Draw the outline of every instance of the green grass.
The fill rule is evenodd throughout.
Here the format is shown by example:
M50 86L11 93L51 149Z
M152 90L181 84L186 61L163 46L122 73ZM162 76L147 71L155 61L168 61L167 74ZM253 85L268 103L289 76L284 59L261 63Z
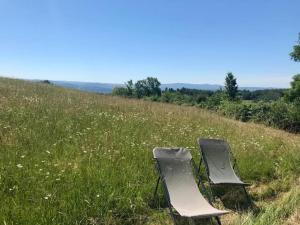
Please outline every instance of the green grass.
M283 196L282 199L279 200L266 206L262 212L255 217L252 213L247 213L249 214L244 215L236 221L236 225L240 224L247 225L261 225L270 224L275 225L284 224L289 216L292 214L294 209L300 205L300 192L299 187L295 187L290 191Z
M295 185L293 181L300 176L300 136L250 123L244 123L224 118L207 111L192 107L187 107L86 93L56 87L51 85L39 84L10 79L0 78L0 224L144 224L161 224L170 223L169 215L151 206L156 176L152 155L152 149L157 146L181 146L190 148L195 158L199 159L196 141L197 137L207 137L222 138L228 140L237 159L241 176L244 181L252 183L251 193L264 213L244 219L250 223L261 224L254 221L270 221L263 217L273 213L276 220L281 219L281 209L285 212L285 208L276 209L276 205L269 210L267 202L274 198L278 201L283 201L280 193L289 191ZM291 212L299 205L299 194L292 194L294 204L287 209ZM261 186L268 186L263 191L259 190ZM234 220L227 224L235 224ZM284 184L279 183L283 178Z

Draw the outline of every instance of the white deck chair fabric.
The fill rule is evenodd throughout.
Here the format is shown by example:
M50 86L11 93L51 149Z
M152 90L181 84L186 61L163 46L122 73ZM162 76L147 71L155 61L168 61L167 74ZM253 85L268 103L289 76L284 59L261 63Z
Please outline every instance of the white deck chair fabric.
M181 216L188 217L197 217L202 218L219 216L228 213L228 211L219 210L210 205L207 201L202 195L199 190L194 177L191 165L191 161L192 157L188 149L181 148L155 148L153 151L154 157L159 162L160 171L166 185L169 197L170 202L171 204Z
M211 181L215 184L239 184L244 185L245 183L241 181L239 177L236 174L232 166L230 158L230 148L227 142L222 140L214 139L199 139L198 141L202 152L202 156L206 163L209 171L209 177Z

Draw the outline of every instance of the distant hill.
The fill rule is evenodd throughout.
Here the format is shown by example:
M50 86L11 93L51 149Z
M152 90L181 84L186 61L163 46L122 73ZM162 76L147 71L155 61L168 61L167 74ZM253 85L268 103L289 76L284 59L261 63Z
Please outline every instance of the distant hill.
M218 90L223 87L221 85L213 84L199 84L181 83L170 83L168 84L163 84L161 85L161 89L164 90L166 88L180 89L184 87L185 88L191 89L206 90L210 90L214 91Z
M114 88L123 86L122 84L104 83L85 82L66 81L51 81L49 82L56 84L54 85L62 86L64 87L77 89L90 92L103 93L111 93L113 89Z
M86 82L70 81L55 81L51 80L50 82L56 85L61 86L68 88L72 88L90 92L103 93L111 93L114 87L121 87L125 84L107 83ZM203 90L208 90L215 91L220 89L224 87L222 85L214 84L202 84L180 83L170 83L168 84L162 84L160 89L164 90L165 88L169 88L178 89L183 88ZM238 89L245 90L249 90L251 91L267 89L271 89L273 88L259 87L241 87Z

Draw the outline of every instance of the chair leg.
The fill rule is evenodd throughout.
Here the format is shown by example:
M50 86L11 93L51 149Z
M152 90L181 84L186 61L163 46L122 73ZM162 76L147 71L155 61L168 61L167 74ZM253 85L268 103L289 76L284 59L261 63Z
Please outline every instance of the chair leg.
M201 169L200 171L202 163L202 157L199 163L197 174L197 176L199 176L198 182L197 186L198 184L198 188L199 187L201 180L200 175Z
M169 209L174 225L178 224L176 222L176 220L175 216L172 210L172 207L171 207L169 202L168 201Z
M245 186L242 186L243 189L249 205L250 206L254 205L253 204L252 200L249 195L247 191L246 190Z
M215 217L218 224L219 225L221 225L221 222L219 217Z
M216 191L213 190L213 186L210 182L209 184L210 194L211 198L210 196L210 203L214 203L216 200L216 196L214 192Z
M160 177L158 177L158 178L155 189L154 194L154 200L157 194L159 184L160 180Z

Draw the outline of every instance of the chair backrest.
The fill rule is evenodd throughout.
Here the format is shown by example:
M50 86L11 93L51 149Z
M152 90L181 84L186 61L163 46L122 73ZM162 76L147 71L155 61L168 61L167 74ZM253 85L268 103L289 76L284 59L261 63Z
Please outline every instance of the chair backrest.
M157 161L161 175L166 186L167 191L170 202L172 205L181 216L185 216L189 217L205 215L223 214L228 212L220 211L212 207L201 194L196 183L191 163L192 157L189 150L182 148L154 148L153 153L154 157Z
M207 168L208 176L212 183L217 184L225 183L238 184L244 184L236 174L232 166L231 161L230 152L230 148L227 142L223 140L215 139L199 139L198 141L200 146L201 154L202 152L202 157Z

